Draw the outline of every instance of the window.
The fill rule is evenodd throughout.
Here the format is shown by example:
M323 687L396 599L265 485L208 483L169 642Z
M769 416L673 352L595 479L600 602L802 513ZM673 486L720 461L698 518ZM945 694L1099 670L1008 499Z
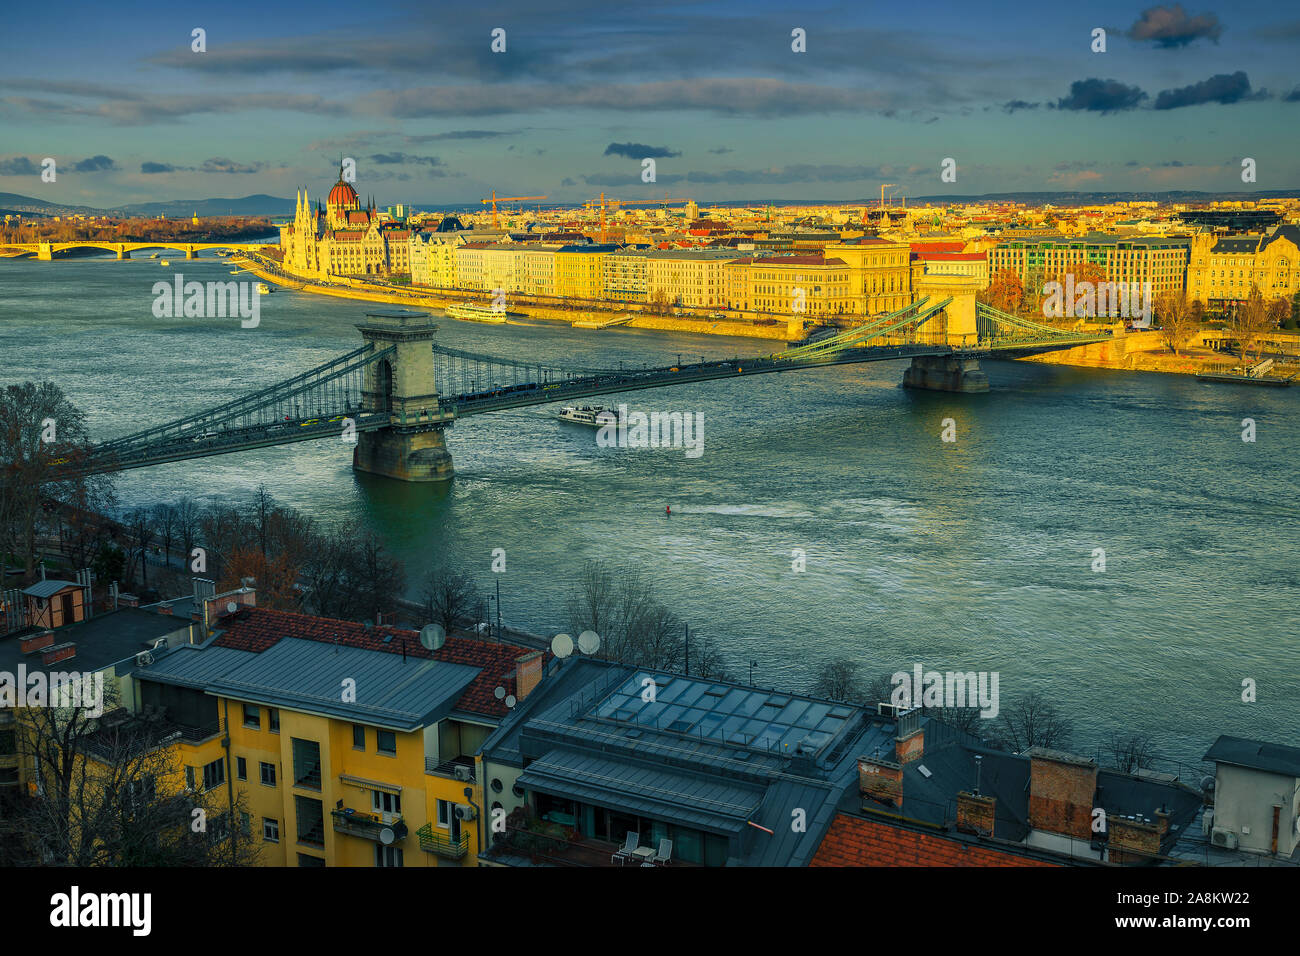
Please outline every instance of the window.
M403 866L403 854L401 848L379 845L375 845L375 867L399 867Z
M366 746L366 737L365 726L354 724L352 728L353 734L353 748L364 751Z
M248 728L255 729L260 729L260 710L256 705L243 704L243 725Z
M263 818L263 838L265 842L279 843L279 825L278 820L269 818Z
M240 811L240 829L244 836L251 836L251 816L246 812Z
M208 764L203 767L203 789L207 791L219 786L225 782L225 767L224 762L221 758Z
M451 801L437 800L437 823L439 827L450 828L452 819L454 818L454 805Z
M237 772L237 778L240 780L247 780L247 768L246 759L242 757L236 758Z
M399 794L377 791L372 791L372 809L377 812L387 814L401 814L401 799Z
M321 858L306 854L298 853L298 867L326 867L325 861Z
M280 717L278 708L268 708L268 718L269 730L273 733L279 733L280 729Z
M273 787L276 786L276 766L272 763L264 762L260 762L260 778L262 784Z
M322 802L318 800L295 795L294 799L297 823L297 842L320 847L325 846L325 833Z
M379 729L377 729L377 751L382 754L391 755L395 755L396 751L396 739L395 732Z
M317 742L292 738L292 745L294 780L294 786L316 790L321 789L321 775L320 748Z

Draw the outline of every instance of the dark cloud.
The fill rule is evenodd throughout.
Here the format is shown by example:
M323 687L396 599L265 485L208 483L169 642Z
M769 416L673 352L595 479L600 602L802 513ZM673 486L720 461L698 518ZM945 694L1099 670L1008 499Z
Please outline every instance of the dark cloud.
M1133 109L1141 102L1148 98L1146 93L1136 86L1128 86L1117 81L1090 78L1084 80L1072 82L1069 96L1059 99L1056 105L1056 109L1094 111L1105 113Z
M1283 101L1288 102L1300 102L1300 86L1297 87L1282 97Z
M578 184L573 179L569 177L565 177L560 184L563 187L573 187Z
M421 156L399 152L371 154L370 159L374 163L382 165L426 165L432 167L443 166L442 160L435 156Z
M223 157L214 157L206 160L198 167L198 171L206 173L241 174L249 174L259 172L268 165L261 161L250 164L242 164Z
M759 184L822 183L840 183L878 180L881 176L912 175L922 171L921 167L913 166L905 167L820 164L792 164L764 169L733 169L718 171L693 171L684 175L658 175L656 184L671 184L676 183L742 185ZM639 175L598 173L582 176L586 184L605 186L624 185L640 182Z
M451 140L477 140L502 137L516 134L520 131L501 131L468 129L449 131L441 133L410 136L405 137L407 143L415 145Z
M147 161L141 164L141 174L155 174L168 173L176 171L177 167L171 164Z
M1064 161L1056 163L1053 168L1058 171L1075 170L1079 170L1093 168L1098 164L1094 161Z
M0 176L38 175L41 169L27 157L19 156L8 159L0 159Z
M724 146L714 149L707 150L710 154L721 155L733 152L735 150Z
M101 154L78 161L72 167L75 172L98 172L114 170L119 168L111 158Z
M1172 160L1170 161L1165 161L1157 164L1162 167L1182 168L1185 164L1181 161L1177 160Z
M1224 29L1214 14L1210 13L1192 17L1187 14L1180 3L1170 6L1157 6L1146 9L1126 34L1131 38L1140 41L1150 41L1161 48L1174 48L1187 45L1200 38L1209 39L1217 43Z
M627 143L610 143L606 148L603 155L608 156L615 155L638 160L646 158L665 158L681 156L680 152L674 151L667 147L659 147L629 142Z
M1163 110L1209 103L1229 104L1267 98L1267 93L1263 91L1252 92L1250 82L1245 72L1239 71L1233 74L1219 74L1201 82L1177 89L1163 91L1158 94L1153 108Z
M1037 102L1032 103L1022 100L1016 99L1007 102L1002 105L1002 109L1009 114L1021 110L1028 110L1037 109L1041 104Z

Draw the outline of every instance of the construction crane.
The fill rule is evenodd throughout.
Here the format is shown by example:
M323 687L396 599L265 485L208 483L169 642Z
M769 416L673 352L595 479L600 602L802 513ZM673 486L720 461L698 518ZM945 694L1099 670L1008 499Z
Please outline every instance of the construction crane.
M493 189L491 198L482 199L481 203L486 205L490 204L492 209L492 221L494 230L499 227L499 223L497 207L497 202L520 201L532 201L545 200L548 196L503 197L498 197Z
M661 199L633 200L627 200L607 199L603 190L598 199L582 203L587 208L600 208L600 242L605 242L607 237L606 218L606 208L616 212L621 206L640 204L666 204L672 202L692 202L687 198L671 198L666 196Z

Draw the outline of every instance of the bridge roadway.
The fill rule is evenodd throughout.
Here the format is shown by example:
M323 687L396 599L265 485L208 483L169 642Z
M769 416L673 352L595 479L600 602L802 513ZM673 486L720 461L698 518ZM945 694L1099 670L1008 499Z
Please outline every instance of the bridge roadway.
M647 369L600 372L556 382L534 382L439 398L438 407L401 422L387 412L365 412L352 405L326 409L311 417L291 417L233 427L223 425L202 432L168 436L142 444L107 449L68 469L73 474L92 475L332 437L342 439L345 418L351 420L357 434L389 428L399 431L450 426L457 418L611 394L764 374L790 372L830 366L914 358L918 356L979 356L1001 351L1009 355L1042 350L1043 344L1024 337L1011 337L963 350L944 345L905 342L843 349L819 355L788 358L776 354ZM1106 337L1094 335L1065 336L1053 345L1086 344Z
M275 247L276 243L204 242L188 242L183 240L135 241L88 240L70 240L45 242L0 244L0 250L19 250L33 254L43 261L51 261L55 253L75 248L94 248L116 253L119 259L129 258L131 252L152 249L168 250L185 253L187 259L197 258L197 253L202 250L225 249L234 251L253 252Z

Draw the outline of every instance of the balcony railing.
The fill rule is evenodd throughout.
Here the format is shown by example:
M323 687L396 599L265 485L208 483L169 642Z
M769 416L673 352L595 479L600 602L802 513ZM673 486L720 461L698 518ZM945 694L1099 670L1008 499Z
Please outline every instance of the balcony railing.
M458 757L451 760L436 763L434 758L426 756L425 773L468 782L473 782L475 778L475 769L472 757Z
M447 832L435 827L431 824L425 824L417 832L422 850L447 859L460 859L466 856L468 852L468 831L463 831L458 839L453 839Z
M408 831L406 824L400 818L391 823L386 823L376 815L346 808L331 810L334 831L387 844L397 843L404 839Z

